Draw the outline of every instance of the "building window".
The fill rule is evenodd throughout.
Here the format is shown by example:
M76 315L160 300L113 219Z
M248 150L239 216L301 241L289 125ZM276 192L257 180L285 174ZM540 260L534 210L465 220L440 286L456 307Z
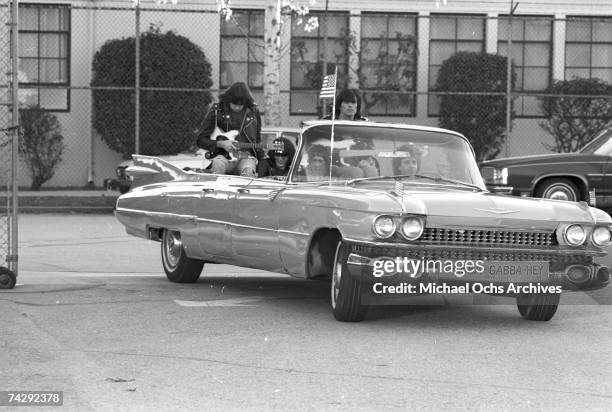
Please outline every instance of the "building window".
M70 61L70 8L66 6L52 5L20 4L19 13L19 66L20 100L23 105L38 105L44 109L59 111L69 111Z
M590 17L569 17L566 26L565 71L565 79L570 80L575 77L589 79L598 78L612 85L612 18Z
M251 90L256 102L263 102L264 36L264 10L233 10L233 18L227 21L222 16L221 21L221 46L220 69L220 78L219 83L222 91L238 81L246 82Z
M459 15L455 16L447 15L432 15L430 18L430 40L429 63L429 90L434 92L439 70L443 62L456 53L461 51L476 52L483 52L485 49L485 17L473 15ZM428 101L428 114L431 116L437 116L439 112L440 98L434 95L430 95Z
M336 66L338 73L337 89L343 89L348 83L348 56L350 39L349 34L349 13L327 13L326 19L323 12L310 11L309 15L317 17L319 22L318 28L309 32L305 30L304 24L297 24L296 19L292 22L291 58L291 80L290 113L297 115L318 115L320 110L318 96L323 78L323 66L327 65L327 73L333 73Z
M369 115L385 115L414 117L416 113L416 98L417 48L417 21L415 15L401 14L362 13L361 18L360 68L359 81L360 88L363 94L363 112Z
M553 21L552 17L512 16L512 59L516 75L515 91L535 94L545 92L551 83L552 57L552 37ZM519 94L514 101L514 109L517 117L542 117L538 97ZM498 27L498 55L508 56L508 37L509 23L508 16L500 16Z

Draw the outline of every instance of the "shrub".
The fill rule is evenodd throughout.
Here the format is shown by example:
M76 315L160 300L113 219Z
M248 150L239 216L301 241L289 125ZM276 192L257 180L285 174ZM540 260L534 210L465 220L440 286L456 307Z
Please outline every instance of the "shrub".
M37 106L31 107L20 109L20 124L22 133L19 140L19 154L27 165L30 177L32 177L31 190L40 190L42 184L49 180L53 177L56 168L62 159L62 154L65 147L59 121L53 114L42 110Z
M155 90L140 90L140 153L150 155L177 153L195 144L194 130L199 126L212 99L209 91ZM161 33L159 28L153 27L140 37L140 85L144 88L187 88L207 89L211 87L211 66L203 51L188 39L171 32ZM131 90L93 90L94 127L111 149L122 153L127 159L135 150L135 91ZM121 87L133 88L135 83L135 37L107 41L94 56L92 86Z
M442 95L440 101L439 125L442 127L457 131L465 135L470 141L474 148L477 160L481 161L493 158L499 154L505 139L506 119L506 96L500 95L488 95L479 93L506 93L507 65L506 57L480 52L459 52L444 61L440 69L436 85L436 91L453 92L469 92L469 94L455 95ZM515 80L514 70L512 72L512 85Z
M551 134L555 140L554 145L544 145L550 150L557 152L572 152L578 150L587 143L612 120L612 94L612 85L598 79L590 79L574 78L573 80L557 81L547 90L547 94L561 95L540 97L540 106L547 120L539 122L540 126ZM608 97L584 97L589 95L608 95Z

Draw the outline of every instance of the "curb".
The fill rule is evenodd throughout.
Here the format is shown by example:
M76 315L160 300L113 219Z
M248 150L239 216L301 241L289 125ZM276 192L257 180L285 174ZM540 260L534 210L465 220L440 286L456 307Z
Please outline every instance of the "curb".
M49 192L38 194L30 192L19 193L18 208L18 213L113 213L119 193L93 192L90 194L62 192L55 193ZM0 196L0 213L6 213L7 209L7 196Z

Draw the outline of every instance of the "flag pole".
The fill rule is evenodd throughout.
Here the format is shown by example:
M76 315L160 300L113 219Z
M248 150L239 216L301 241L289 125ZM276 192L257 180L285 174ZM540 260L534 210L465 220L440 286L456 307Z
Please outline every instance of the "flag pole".
M330 139L331 143L329 169L329 185L331 185L332 177L333 156L334 140L334 134L335 116L336 94L335 90L337 82L337 65L335 65L334 74L334 80L335 78L334 87L334 91L332 101L331 129L331 135Z

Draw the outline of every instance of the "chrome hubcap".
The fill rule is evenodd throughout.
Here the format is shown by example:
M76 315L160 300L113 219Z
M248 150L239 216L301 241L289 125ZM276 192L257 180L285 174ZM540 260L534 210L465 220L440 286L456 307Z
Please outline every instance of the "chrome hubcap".
M550 199L568 201L577 201L576 197L572 189L563 185L556 185L547 189L545 193L544 192L544 197Z
M179 232L167 231L164 240L164 256L168 267L172 269L177 267L181 254L182 244Z
M567 193L560 191L556 192L553 192L550 197L552 199L557 200L561 200L568 201L569 199L569 195L568 197Z

